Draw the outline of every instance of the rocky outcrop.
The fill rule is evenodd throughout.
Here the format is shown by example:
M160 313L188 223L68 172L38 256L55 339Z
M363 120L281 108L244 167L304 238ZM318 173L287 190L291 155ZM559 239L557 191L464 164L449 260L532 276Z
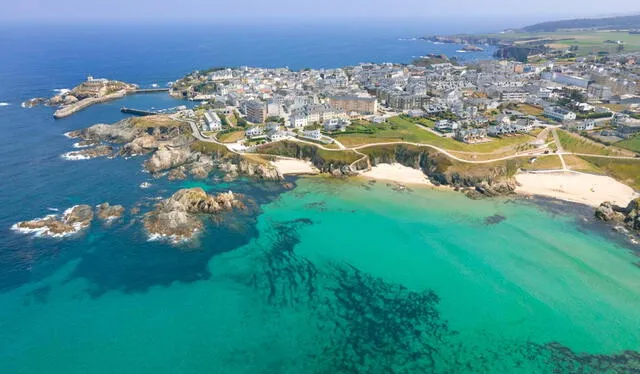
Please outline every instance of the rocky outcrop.
M45 98L32 98L22 103L22 107L25 108L32 108L39 105L43 104L47 102L47 99Z
M113 124L97 124L81 130L72 131L67 134L68 136L73 138L78 137L84 140L103 141L113 143L128 143L133 141L137 137L141 135L141 130L135 127L132 123L130 119L126 119Z
M262 163L249 160L240 156L234 157L220 161L217 165L218 169L225 173L224 181L230 181L235 179L241 175L245 175L256 179L278 181L285 179L274 166L266 163Z
M626 207L621 207L611 202L604 202L595 210L595 216L600 220L617 224L622 224L627 228L631 230L640 231L640 198L636 198L629 203Z
M63 105L71 105L76 103L80 100L78 98L72 95L66 95L63 100Z
M32 233L38 236L63 237L77 232L89 226L94 216L92 208L87 205L78 205L66 210L61 216L53 215L49 215L43 218L40 218L29 221L25 221L17 223L12 228L17 231L25 233Z
M113 151L113 147L105 145L101 145L95 147L83 149L78 151L74 151L65 153L62 157L68 160L83 160L90 159L98 157L103 157L112 155Z
M190 239L202 229L203 225L200 215L213 215L236 209L244 209L245 205L240 200L241 196L228 192L213 196L208 194L201 188L181 189L167 199L159 203L152 212L148 213L144 216L144 226L151 237L168 238L175 242Z
M152 152L158 148L158 142L154 136L150 135L143 135L136 138L132 141L124 145L120 151L120 155L128 157L146 154Z
M184 166L180 166L180 167L170 170L167 174L167 179L171 181L182 180L186 179L187 177Z
M124 214L125 208L121 205L111 205L106 202L101 204L96 207L96 215L100 220L107 221L111 221L120 218Z
M175 168L197 160L197 156L187 148L171 148L165 147L157 150L145 163L145 169L152 173L160 172Z

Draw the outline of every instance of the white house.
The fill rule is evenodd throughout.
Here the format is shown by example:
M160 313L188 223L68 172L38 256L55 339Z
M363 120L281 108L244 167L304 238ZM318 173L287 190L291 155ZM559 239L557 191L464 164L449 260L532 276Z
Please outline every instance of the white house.
M561 122L568 120L576 120L576 113L571 111L567 109L556 106L549 106L544 109L544 115L548 117Z
M308 125L308 121L307 116L299 114L295 114L297 115L290 115L289 120L288 127L293 128L302 128L307 126Z
M324 127L325 131L345 131L346 127L350 126L350 122L347 120L336 119L334 118L335 119L330 119L324 122Z
M210 131L216 131L221 129L222 127L222 123L218 115L214 111L210 110L204 113L206 114L204 115L207 129Z
M314 139L319 139L322 137L321 133L319 129L314 129L316 130L304 130L303 132L303 136L306 137Z
M280 130L272 132L267 136L270 141L276 141L284 139L288 137L287 133L283 131L278 131Z
M576 125L575 124L575 129L579 131L589 131L593 130L596 126L596 121L593 119L588 119L586 120L581 122Z
M444 120L440 120L435 123L435 129L441 132L448 132L457 130L459 127L459 123L454 121Z
M256 126L254 126L246 130L245 134L247 138L253 138L261 136L264 132L262 128L263 127Z

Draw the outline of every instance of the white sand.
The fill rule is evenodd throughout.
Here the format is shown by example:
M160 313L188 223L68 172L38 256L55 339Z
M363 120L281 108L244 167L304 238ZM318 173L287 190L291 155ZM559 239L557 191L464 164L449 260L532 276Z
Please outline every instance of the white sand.
M278 159L278 160L271 162L278 170L282 175L290 175L313 174L317 174L318 170L314 167L312 163L307 161L294 159Z
M584 204L595 207L599 206L602 202L611 201L622 206L626 206L637 195L632 188L610 177L579 173L569 172L556 172L552 173L525 173L516 175L516 180L521 185L516 188L516 192L527 195L536 195L548 197Z
M395 164L380 164L371 168L371 170L361 173L362 176L375 179L392 181L404 184L421 185L425 185L434 186L423 173L419 170L401 165L401 164L393 163Z

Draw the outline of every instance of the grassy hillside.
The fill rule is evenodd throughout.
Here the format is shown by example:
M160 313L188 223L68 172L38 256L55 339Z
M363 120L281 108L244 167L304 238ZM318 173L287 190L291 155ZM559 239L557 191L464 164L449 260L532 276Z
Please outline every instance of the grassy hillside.
M612 17L601 18L579 19L560 20L556 21L544 22L524 27L522 31L531 32L551 32L566 29L621 29L635 29L640 28L640 15L634 15L630 16Z

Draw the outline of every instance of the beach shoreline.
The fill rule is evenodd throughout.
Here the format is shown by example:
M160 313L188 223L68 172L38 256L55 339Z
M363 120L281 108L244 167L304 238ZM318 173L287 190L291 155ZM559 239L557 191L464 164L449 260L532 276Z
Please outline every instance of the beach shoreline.
M526 197L535 196L549 198L567 202L580 204L591 207L597 207L604 202L609 201L621 206L625 206L633 199L640 195L630 187L610 177L606 176L574 172L551 172L549 173L521 173L516 175L517 186L514 192L520 196ZM359 176L369 179L392 182L404 185L451 189L451 188L434 185L420 170L393 163L395 164L380 164L371 168L370 170L359 173Z
M278 159L270 163L275 167L281 175L314 175L319 174L319 170L313 166L312 162L296 159Z
M515 191L518 195L531 196L540 196L587 205L593 207L597 207L604 202L609 201L621 206L625 206L639 195L632 188L610 177L606 176L574 172L555 172L551 173L521 173L516 175L517 187Z
M369 179L392 182L407 185L427 187L437 188L438 186L434 185L422 171L396 163L392 164L379 164L366 171L359 173L359 176Z

